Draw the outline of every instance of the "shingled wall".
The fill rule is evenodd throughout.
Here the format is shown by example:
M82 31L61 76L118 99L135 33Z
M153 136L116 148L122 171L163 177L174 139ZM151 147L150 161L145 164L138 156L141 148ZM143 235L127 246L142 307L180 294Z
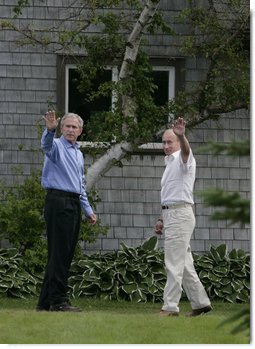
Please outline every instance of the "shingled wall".
M17 178L21 180L35 169L41 169L43 160L42 153L38 151L40 142L38 135L38 127L42 124L41 117L47 108L48 100L55 106L57 102L57 54L44 52L40 47L24 46L17 46L16 42L18 35L9 29L1 30L0 33L0 178L10 187ZM160 212L160 179L164 169L164 156L160 149L149 149L133 155L129 161L123 160L123 168L113 167L96 185L102 200L96 210L102 222L111 226L106 237L100 237L95 244L83 246L87 252L102 251L117 249L121 240L132 246L137 246L146 238L154 234L153 227ZM239 111L234 114L224 115L221 122L217 123L209 121L188 134L197 162L197 178L194 190L201 190L211 187L217 187L241 192L244 197L250 197L250 160L245 158L235 159L221 156L197 155L196 149L210 139L221 142L228 142L232 140L249 138L250 121L249 116L245 111ZM193 251L200 252L207 250L210 244L227 243L230 249L238 247L248 251L250 246L249 227L228 226L226 222L213 222L209 220L210 209L203 207L199 198L195 195L197 223L192 242ZM62 11L68 9L70 0L48 0L44 2L33 0L34 8L26 10L17 22L22 26L28 23L35 23L42 26L60 20ZM150 37L147 50L153 58L179 58L178 40L161 35ZM188 89L200 81L206 70L206 63L198 58L184 58L185 74L185 85ZM169 1L162 1L161 5L166 11L166 16L172 17L184 6L188 6L188 0L171 1L175 8L169 8ZM11 18L13 5L17 4L15 0L3 0L0 10L2 20ZM186 25L175 24L185 33ZM93 159L86 156L86 163L88 167ZM159 246L163 245L163 237L159 237Z
M99 191L102 202L98 204L97 211L101 221L110 226L107 236L99 238L95 244L85 244L85 249L88 251L117 249L121 240L130 246L137 246L146 238L154 235L154 228L155 222L161 213L160 204L160 182L164 167L164 154L157 145L157 150L153 149L133 155L130 160L123 160L123 167L114 167L95 185ZM212 245L217 246L223 243L227 244L230 250L237 248L249 251L250 243L249 226L243 227L238 224L229 226L228 221L211 221L210 216L214 209L204 207L198 193L209 188L219 188L229 191L239 191L243 197L250 198L250 166L248 157L235 158L221 155L215 156L208 154L198 154L198 150L210 139L222 143L227 143L234 139L247 139L249 135L249 116L246 111L239 111L234 114L225 114L219 123L210 121L187 134L197 162L197 178L195 184L195 202L196 226L191 243L192 250L198 252L204 252ZM163 246L164 236L159 236L159 246Z

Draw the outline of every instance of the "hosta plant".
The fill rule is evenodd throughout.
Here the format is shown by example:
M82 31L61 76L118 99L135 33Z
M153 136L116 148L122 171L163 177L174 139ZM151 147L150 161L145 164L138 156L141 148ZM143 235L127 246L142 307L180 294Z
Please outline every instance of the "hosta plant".
M226 245L222 244L217 247L211 246L210 250L206 254L199 256L194 254L194 263L199 276L207 291L209 296L211 299L220 298L232 303L241 302L249 302L250 286L250 255L239 249L238 250L234 249L229 253Z
M21 256L16 248L11 248L7 249L0 249L0 296L4 295L9 296L21 298L26 298L27 296L36 295L38 291L37 289L38 281L37 277L34 277L23 268L21 266Z
M138 302L162 302L163 292L166 280L166 275L164 265L164 253L162 249L157 249L157 236L151 236L140 246L133 248L121 243L119 250L102 254L98 253L87 255L75 260L71 266L69 281L69 292L71 297L89 296L114 300L124 300ZM250 294L250 256L243 251L234 249L229 253L225 244L217 247L212 246L208 252L202 255L193 254L195 267L202 282L211 299L221 299L225 301L234 303L239 302L248 303ZM36 273L28 269L29 264L24 262L23 258L15 248L9 249L0 249L0 296L26 297L38 294L44 273Z
M96 254L89 256L84 256L84 258L72 264L72 274L69 280L72 297L86 296L101 297L109 299L126 300L140 302L152 301L153 302L162 302L163 291L166 280L166 275L164 267L164 259L163 250L156 249L157 237L151 237L144 242L144 244L136 248L126 246L124 243L121 243L119 251L111 252L102 255ZM211 246L210 251L202 255L198 255L194 254L194 265L203 284L211 299L219 298L225 301L232 302L241 302L245 303L249 302L250 286L250 256L242 250L232 250L229 254L226 245L221 245L217 247Z
M126 246L124 243L120 243L120 250L103 254L95 254L90 256L86 256L82 259L73 263L71 269L72 274L69 279L72 297L87 296L102 297L107 299L126 300L138 302L145 302L149 301L156 302L162 300L163 290L166 279L163 256L162 251L156 249L157 237L153 236L145 241L142 245L136 248Z

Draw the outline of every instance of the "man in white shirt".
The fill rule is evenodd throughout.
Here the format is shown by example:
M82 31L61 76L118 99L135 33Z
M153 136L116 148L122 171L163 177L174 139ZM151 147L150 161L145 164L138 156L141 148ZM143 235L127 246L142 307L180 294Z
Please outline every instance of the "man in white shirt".
M164 228L165 236L165 264L167 275L167 281L164 290L164 303L160 315L165 316L179 316L179 303L182 293L183 288L191 304L192 310L187 316L197 316L212 310L212 306L204 288L194 268L192 255L190 247L190 241L195 225L195 218L193 210L193 190L195 178L196 162L194 158L188 141L185 135L185 122L182 118L178 118L174 123L171 129L166 130L163 135L163 148L166 155L165 160L166 167L162 177L161 186L161 194L162 216L157 222L155 226L155 232L160 233Z

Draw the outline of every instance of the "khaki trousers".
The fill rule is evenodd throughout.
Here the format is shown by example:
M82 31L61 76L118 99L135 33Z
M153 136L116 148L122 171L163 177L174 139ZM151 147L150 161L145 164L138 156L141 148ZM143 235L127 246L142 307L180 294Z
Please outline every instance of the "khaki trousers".
M190 241L195 225L195 218L192 205L188 204L184 204L177 207L163 210L163 216L165 239L164 247L165 249L165 264L167 275L167 281L164 290L164 304L162 308L163 310L179 312L179 303L182 293L182 286L191 304L192 309L198 309L210 305L210 301L204 288L195 270L193 263L193 259L190 247Z

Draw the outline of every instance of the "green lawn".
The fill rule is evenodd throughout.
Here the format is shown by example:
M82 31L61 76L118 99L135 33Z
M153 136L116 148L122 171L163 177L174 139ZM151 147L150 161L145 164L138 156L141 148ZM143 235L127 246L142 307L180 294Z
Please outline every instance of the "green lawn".
M187 301L181 301L180 317L159 317L160 304L120 302L83 298L73 301L73 304L81 307L84 311L80 313L35 312L36 299L25 300L5 298L0 298L0 344L7 344L250 344L250 339L245 331L235 335L231 334L231 330L236 326L237 322L218 327L222 321L242 309L243 305L217 302L212 303L214 310L207 314L194 318L185 317L185 313L191 310Z

